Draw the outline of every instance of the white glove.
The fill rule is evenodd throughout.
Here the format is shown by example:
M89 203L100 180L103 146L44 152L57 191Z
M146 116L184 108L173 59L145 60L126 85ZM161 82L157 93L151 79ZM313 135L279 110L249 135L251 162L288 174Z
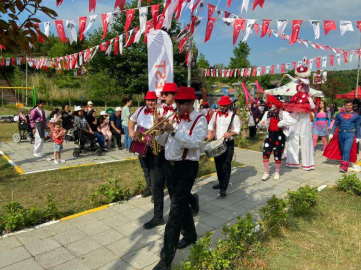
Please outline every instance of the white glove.
M329 140L331 140L333 138L333 134L330 134L329 136Z
M356 143L360 143L358 142L361 141L361 139L360 138L356 138Z
M285 125L281 122L280 122L276 125L280 128L281 128Z

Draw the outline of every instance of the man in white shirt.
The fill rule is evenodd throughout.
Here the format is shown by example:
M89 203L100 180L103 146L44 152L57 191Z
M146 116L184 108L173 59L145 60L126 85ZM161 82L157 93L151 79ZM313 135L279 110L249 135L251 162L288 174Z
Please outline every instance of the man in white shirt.
M220 140L224 140L226 144L227 148L226 152L219 156L214 158L217 172L218 179L219 183L212 188L216 189L220 189L220 195L225 198L226 192L229 183L231 172L231 164L234 153L234 137L240 134L241 126L240 119L235 113L230 110L232 105L232 101L229 96L223 96L218 103L220 107L219 111L213 115L208 125L208 132L207 139L210 140L214 139Z
M201 152L201 144L207 135L207 122L205 117L194 110L194 101L196 97L194 88L188 87L180 87L175 97L177 105L179 116L178 120L173 123L167 122L160 128L165 132L159 138L159 143L165 145L165 157L166 159L165 170L168 182L168 189L171 199L171 207L164 235L164 245L161 254L161 261L152 270L166 270L171 269L171 264L174 258L177 248L182 249L196 242L197 235L191 209L189 205L191 196L191 192L198 170L198 165ZM181 228L184 229L184 238L179 242Z
M130 117L128 125L129 135L130 139L134 137L136 125L142 127L146 129L150 129L153 125L153 121L157 99L156 93L153 91L148 91L145 97L146 106L141 107L136 110L134 114ZM155 166L154 162L155 156L151 148L149 148L145 156L138 156L140 164L144 173L144 176L148 189L142 193L142 197L147 197L152 195L154 186L155 178Z

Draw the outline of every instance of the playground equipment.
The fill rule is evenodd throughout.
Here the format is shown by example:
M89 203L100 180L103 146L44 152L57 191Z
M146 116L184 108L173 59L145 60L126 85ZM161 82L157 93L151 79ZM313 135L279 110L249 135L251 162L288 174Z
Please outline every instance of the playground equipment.
M36 103L36 87L34 86L32 87L1 87L2 95L1 94L2 100L2 107L3 109L4 97L4 90L12 90L10 89L19 90L33 90L33 95L32 93L33 101L33 107L35 107Z

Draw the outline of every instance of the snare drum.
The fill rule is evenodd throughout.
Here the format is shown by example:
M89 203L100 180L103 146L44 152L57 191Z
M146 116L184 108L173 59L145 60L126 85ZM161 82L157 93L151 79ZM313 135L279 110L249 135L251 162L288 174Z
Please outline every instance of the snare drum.
M218 141L213 141L206 145L204 149L205 154L210 158L218 157L219 156L226 152L227 148L227 147L223 140L216 140Z
M141 140L139 139L144 137L140 134L144 134L147 130L147 129L141 126L137 126L137 127L134 138L132 140L129 150L131 152L142 157L146 156L148 150L150 146L150 139L148 142L148 137L146 137L144 141L139 141Z

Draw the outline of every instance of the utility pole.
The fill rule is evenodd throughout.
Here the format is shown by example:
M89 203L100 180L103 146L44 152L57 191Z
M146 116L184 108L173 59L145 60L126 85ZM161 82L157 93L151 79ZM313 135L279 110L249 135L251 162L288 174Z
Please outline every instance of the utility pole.
M361 51L361 34L360 36L360 45L358 53L358 63L357 78L356 89L356 93L355 91L356 97L354 98L358 98L359 81L360 73L360 61L361 55L360 57Z
M190 45L189 49L188 64L188 71L187 86L190 87L191 87L191 79L192 65L193 51L192 53L193 47L193 37L194 36L190 37Z

